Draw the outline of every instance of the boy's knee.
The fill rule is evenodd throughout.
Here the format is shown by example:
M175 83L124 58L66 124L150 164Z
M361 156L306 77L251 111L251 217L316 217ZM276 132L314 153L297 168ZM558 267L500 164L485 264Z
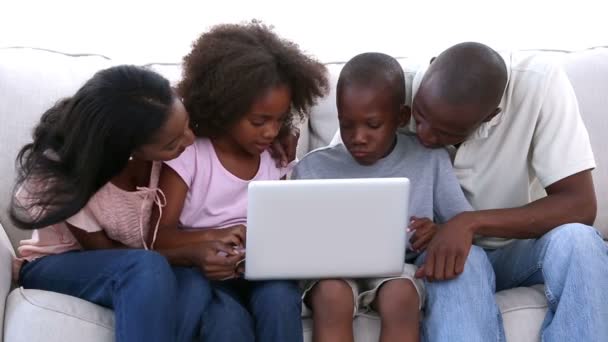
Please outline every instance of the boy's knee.
M352 316L355 304L354 301L353 291L350 285L345 280L321 280L313 288L311 292L309 301L312 307L314 312L322 312L330 314L347 314Z
M378 291L376 299L375 308L383 319L388 318L406 318L414 316L417 317L420 306L420 297L418 292L411 280L405 279L395 279L383 284Z

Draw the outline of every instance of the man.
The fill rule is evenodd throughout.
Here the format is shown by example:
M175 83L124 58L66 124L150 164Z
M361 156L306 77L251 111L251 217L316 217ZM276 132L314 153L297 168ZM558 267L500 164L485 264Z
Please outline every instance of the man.
M502 56L487 46L476 43L463 43L451 47L433 60L427 70L420 71L415 79L412 106L416 134L423 145L433 148L447 146L452 152L455 171L465 194L476 211L461 214L441 228L428 247L425 261L421 265L418 276L428 279L427 321L424 325L427 340L488 341L504 340L501 321L485 316L485 324L460 324L472 320L484 320L478 313L480 306L496 306L493 294L487 290L495 272L496 290L544 283L549 307L541 332L542 341L608 341L608 295L604 288L608 283L608 251L598 232L592 227L596 214L596 201L591 172L595 164L587 132L579 113L576 97L565 73L545 57L518 53ZM461 307L455 308L451 297L460 297L462 286L449 286L453 282L435 282L454 278L461 273L473 242L484 248L491 265L486 275L473 282L468 276L467 285L477 288L475 298L458 302Z

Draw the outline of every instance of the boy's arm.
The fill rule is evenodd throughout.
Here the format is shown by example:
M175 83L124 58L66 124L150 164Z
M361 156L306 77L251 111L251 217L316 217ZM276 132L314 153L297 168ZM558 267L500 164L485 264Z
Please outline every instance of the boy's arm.
M458 180L454 172L448 152L444 149L432 151L436 154L436 163L433 190L433 210L437 223L445 223L457 215L464 212L468 212L473 210L465 196Z
M454 228L454 224L459 221L462 216L471 213L472 209L465 196L456 177L448 154L446 150L436 150L436 163L433 188L433 199L434 213L438 222L442 223L427 247L425 263L419 269L416 275L420 277L425 277L430 280L446 280L454 278L462 272L469 251L473 242L473 234L461 232ZM460 241L458 248L452 242Z
M309 161L310 159L305 157L301 161L296 164L293 170L291 175L291 179L295 180L302 179L314 179L315 175L313 174L312 170L309 166Z

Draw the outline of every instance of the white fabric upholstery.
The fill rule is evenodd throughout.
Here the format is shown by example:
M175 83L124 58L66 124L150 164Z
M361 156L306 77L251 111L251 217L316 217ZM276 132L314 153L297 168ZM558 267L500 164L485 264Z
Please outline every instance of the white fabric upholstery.
M0 49L0 161L0 222L5 228L0 230L0 342L5 336L4 342L31 341L113 341L113 313L109 310L73 297L42 291L17 289L12 291L5 305L5 301L11 285L10 260L13 251L4 233L8 234L13 245L30 232L16 231L8 219L6 210L14 177L14 158L19 148L30 139L31 128L44 110L60 98L71 94L96 71L115 63L100 56L72 56L31 49ZM603 134L608 131L608 120L604 115L608 103L608 48L563 54L565 68L577 94L584 120L590 133L598 167L594 174L599 206L597 224L606 234L608 227L608 161L607 144L602 144ZM507 341L539 341L539 332L547 307L542 286L520 288L499 292L496 297L502 312ZM335 86L342 64L330 64L329 69L333 91L313 109L310 120L303 125L298 156L330 142L337 128L337 113L335 105ZM357 317L355 323L356 342L377 341L380 325L375 315ZM150 64L151 68L163 74L175 85L182 72L178 64ZM406 84L411 84L414 73L420 64L428 60L400 59L406 73ZM312 321L304 319L305 341L311 341Z
M26 290L19 288L9 294L6 306L5 331L5 341L26 341L65 342L95 341L104 342L114 341L114 316L112 311L81 299L51 292L36 290Z
M73 342L80 341L113 341L114 318L112 311L77 298L40 290L26 290L19 288L13 291L8 298L6 309L7 310L5 336L5 341L38 341L44 336L44 341L52 342L57 341ZM503 313L503 318L508 341L537 341L539 337L539 329L547 308L541 286L532 288L518 288L502 292L497 295L497 301ZM380 322L378 316L371 314L357 317L354 324L356 337L356 341L377 341L380 333ZM303 322L304 332L304 341L312 341L312 321L306 318Z
M582 117L589 132L591 141L595 156L597 167L594 172L594 181L598 204L598 214L594 225L603 232L604 237L608 238L608 145L605 140L608 129L608 48L598 48L578 53L566 54L563 61L563 65L576 93Z
M11 269L12 271L11 261L14 255L12 247L8 238L0 223L0 342L4 341L2 334L4 324L5 302L11 288Z

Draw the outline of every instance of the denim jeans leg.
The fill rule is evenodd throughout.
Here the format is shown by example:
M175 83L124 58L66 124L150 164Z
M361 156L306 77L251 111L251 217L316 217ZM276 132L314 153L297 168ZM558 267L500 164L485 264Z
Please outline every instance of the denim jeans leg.
M520 240L498 250L487 253L495 269L498 289L506 289L521 286L528 286L544 283L546 296L549 304L549 309L542 328L541 335L543 341L608 341L608 293L605 289L608 284L608 248L598 232L592 227L580 224L566 224L552 230L538 239Z
M297 282L276 280L274 281L268 281L250 282L249 308L255 320L255 328L258 341L270 342L291 341L296 342L303 341L303 330L301 316L301 292Z
M504 332L502 324L502 317L494 297L495 289L495 281L494 272L486 254L480 247L473 246L468 256L463 273L456 278L448 281L425 282L427 297L422 325L422 335L423 341L436 342L448 341L457 342L476 342L505 341ZM416 264L421 265L427 255L423 254L416 260Z
M171 267L163 256L155 252L134 249L128 250L104 250L73 252L47 256L25 264L20 272L20 282L22 287L56 292L80 298L114 310L115 314L115 334L117 342L144 341L174 341L176 329L176 280Z

